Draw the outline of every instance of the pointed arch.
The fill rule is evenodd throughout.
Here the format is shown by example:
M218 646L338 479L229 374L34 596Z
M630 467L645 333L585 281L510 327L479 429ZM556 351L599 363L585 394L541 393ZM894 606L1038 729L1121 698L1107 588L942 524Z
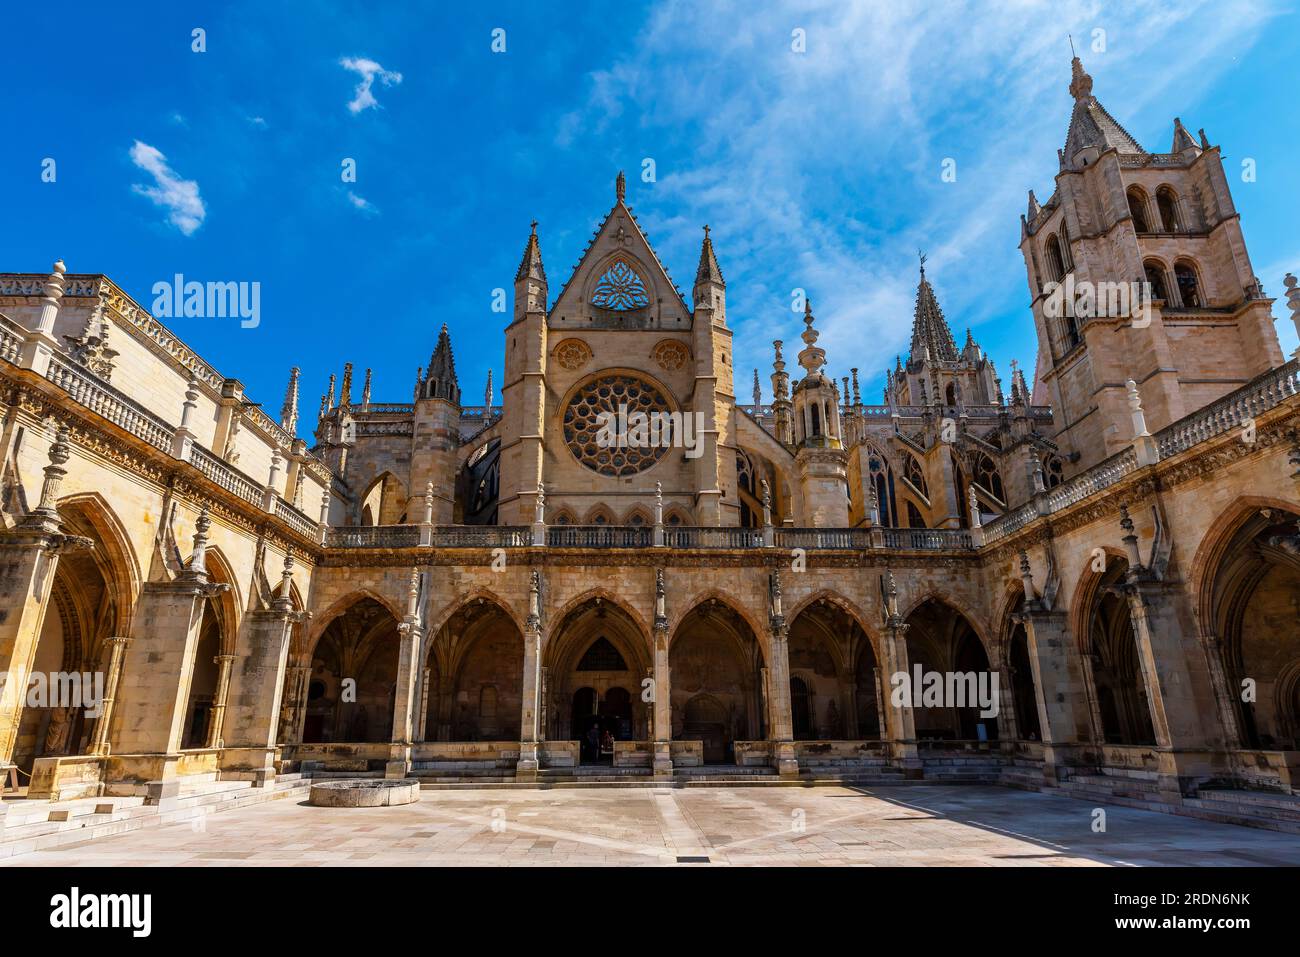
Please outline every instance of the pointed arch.
M61 517L82 534L88 530L97 543L93 556L106 580L114 587L119 619L113 626L116 634L128 635L135 605L143 579L140 562L124 525L104 496L97 492L84 492L66 496L58 501L57 508Z
M615 518L611 509L602 503L594 506L588 511L585 519L584 524L589 525L611 525L615 524Z
M653 524L653 518L649 509L642 505L637 505L628 511L623 520L623 524L627 526L648 526Z
M744 602L716 588L709 588L697 593L681 606L683 610L676 616L670 616L669 629L669 648L675 642L683 622L693 613L703 606L711 602L723 605L745 622L754 635L766 664L769 654L766 639L767 629L750 611Z
M996 660L994 656L998 650L991 642L988 629L984 622L972 612L970 608L950 594L931 588L912 601L902 616L905 620L928 601L940 603L961 616L970 626L979 640L991 663Z
M498 607L514 625L522 636L526 629L525 623L518 615L507 600L493 590L484 586L477 586L466 592L461 594L446 603L435 613L431 615L425 631L424 644L421 655L421 660L426 660L431 652L447 652L451 649L439 649L435 640L455 614L470 605L478 603L489 602Z
M371 526L376 525L397 524L405 511L408 498L406 484L390 470L384 470L373 478L357 501L358 515L358 524Z
M590 588L571 598L553 615L549 616L551 623L543 639L544 649L549 647L552 638L559 633L560 628L571 613L589 602L596 600L609 603L624 612L631 620L643 640L645 650L651 648L651 628L643 615L625 599L606 588L597 586Z
M400 622L406 614L401 610L388 598L379 592L369 587L358 587L332 602L324 611L313 616L312 625L306 644L305 653L310 655L327 627L336 619L347 613L350 608L358 602L368 598L379 604L396 620Z
M1214 579L1233 539L1244 525L1262 509L1276 509L1293 512L1300 511L1300 503L1267 496L1241 496L1217 516L1202 536L1189 566L1187 578L1191 586L1195 614L1202 633L1210 633L1214 626Z
M824 588L815 591L797 601L786 613L786 619L791 624L815 603L823 601L834 605L843 612L864 632L878 661L883 659L883 649L880 644L880 637L875 630L868 626L866 616L857 605L842 595L828 588ZM849 667L851 662L838 662L836 666ZM855 654L856 649L848 649L851 655Z
M1093 553L1089 553L1081 559L1082 566L1076 574L1076 585L1072 594L1068 610L1070 628L1080 652L1086 653L1089 641L1088 615L1099 586L1106 573L1105 569L1099 572L1093 568ZM1099 546L1106 557L1105 566L1109 570L1113 559L1121 559L1127 562L1127 557L1121 549L1109 545Z
M229 588L209 600L220 630L222 654L233 654L242 618L242 593L238 579L230 562L219 545L208 544L205 554L205 568L211 582L229 584Z

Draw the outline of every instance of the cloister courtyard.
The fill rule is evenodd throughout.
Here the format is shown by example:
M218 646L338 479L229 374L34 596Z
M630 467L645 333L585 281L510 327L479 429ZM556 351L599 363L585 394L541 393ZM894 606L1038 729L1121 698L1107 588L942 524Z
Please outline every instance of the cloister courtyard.
M1105 831L1093 830L1097 815L1091 801L994 787L934 785L849 787L618 787L425 790L417 804L380 808L317 808L293 798L10 857L6 866L427 866L431 865L550 866L776 865L781 866L1227 866L1300 865L1300 836L1115 806L1105 806Z

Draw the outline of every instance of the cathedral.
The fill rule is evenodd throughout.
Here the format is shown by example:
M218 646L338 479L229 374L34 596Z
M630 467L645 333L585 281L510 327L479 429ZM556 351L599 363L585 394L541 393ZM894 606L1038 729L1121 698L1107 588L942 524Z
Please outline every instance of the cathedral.
M345 363L309 419L301 415L298 368L275 418L103 274L0 274L0 768L7 788L48 800L132 794L157 807L229 781L266 789L293 775L416 779L426 784L978 781L1300 830L1300 357L1282 355L1270 299L1255 276L1219 147L1175 120L1167 150L1148 151L1101 105L1078 58L1068 87L1074 102L1049 199L1030 194L1019 226L1037 368L998 370L973 336L943 312L941 275L920 260L909 352L886 370L883 396L863 398L853 360L821 347L813 289L798 342L771 342L771 371L737 370L727 300L725 227L705 229L688 297L648 242L619 173L610 206L570 276L548 275L536 222L522 244L499 386L466 404L446 324L411 383L382 398ZM995 701L897 695L900 675L991 677ZM1071 291L1141 288L1141 310ZM1287 275L1286 304L1300 328L1300 287ZM631 422L665 423L646 439Z

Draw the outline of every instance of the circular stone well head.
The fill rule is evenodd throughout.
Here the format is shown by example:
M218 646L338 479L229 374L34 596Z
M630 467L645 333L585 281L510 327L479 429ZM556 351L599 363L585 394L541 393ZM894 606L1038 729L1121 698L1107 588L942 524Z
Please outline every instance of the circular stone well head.
M313 806L332 807L373 807L403 805L419 801L420 782L414 779L384 780L359 779L313 782L310 789L309 802Z

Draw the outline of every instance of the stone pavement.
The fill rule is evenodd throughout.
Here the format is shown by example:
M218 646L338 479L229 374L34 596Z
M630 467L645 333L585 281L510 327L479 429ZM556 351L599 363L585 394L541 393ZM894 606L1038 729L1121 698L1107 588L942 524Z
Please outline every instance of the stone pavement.
M617 788L424 791L418 804L390 808L332 809L281 801L209 816L200 822L157 827L12 858L5 866L418 865L659 865L663 864L1085 866L1204 865L1300 865L1300 837L1134 809L1107 808L1106 833L1093 833L1093 806L1089 802L1010 789L964 786L701 788L677 789Z

